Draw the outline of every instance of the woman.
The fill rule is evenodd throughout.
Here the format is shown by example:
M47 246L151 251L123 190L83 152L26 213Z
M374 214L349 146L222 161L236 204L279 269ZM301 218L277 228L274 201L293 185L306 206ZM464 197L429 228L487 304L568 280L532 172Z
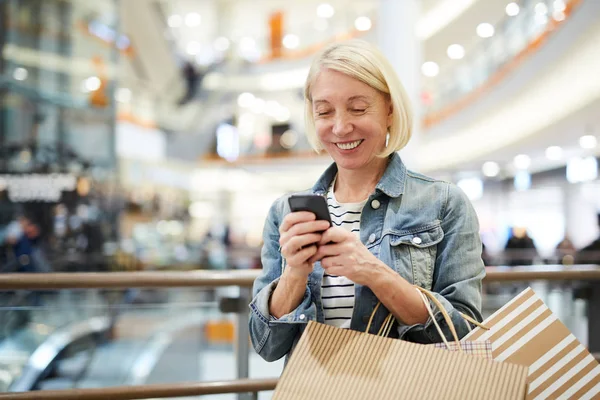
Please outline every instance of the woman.
M377 49L362 40L328 46L313 62L305 85L306 127L309 140L317 151L325 151L335 160L312 188L311 193L326 195L334 226L316 219L311 212L290 212L286 196L275 201L266 220L262 253L263 272L254 283L250 322L251 339L256 351L269 362L290 354L308 321L312 320L364 332L370 317L380 301L369 331L376 334L390 311L395 317L395 325L390 336L419 343L433 343L441 340L414 285L433 291L449 313L461 337L470 330L460 312L481 321L481 282L485 274L482 259L477 217L466 196L455 186L408 171L396 152L406 146L411 134L412 116L406 94L391 65ZM449 338L449 331L439 311L436 318Z

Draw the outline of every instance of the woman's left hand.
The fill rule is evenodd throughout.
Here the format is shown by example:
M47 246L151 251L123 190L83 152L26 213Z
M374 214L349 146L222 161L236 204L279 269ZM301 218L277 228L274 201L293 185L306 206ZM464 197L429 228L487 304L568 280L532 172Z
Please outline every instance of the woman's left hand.
M342 228L333 226L326 230L323 234L321 240L318 245L318 252L308 261L312 263L317 261L321 261L321 265L328 274L338 276L343 276L351 280L357 284L368 286L370 278L373 274L381 265L381 261L374 256L362 243L358 237L353 233L347 231Z

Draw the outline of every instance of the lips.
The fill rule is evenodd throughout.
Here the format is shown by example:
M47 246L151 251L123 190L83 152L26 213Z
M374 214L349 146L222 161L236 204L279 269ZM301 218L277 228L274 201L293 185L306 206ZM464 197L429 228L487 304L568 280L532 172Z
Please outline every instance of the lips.
M363 141L362 139L351 142L337 143L335 143L337 147L343 150L351 150L359 146Z

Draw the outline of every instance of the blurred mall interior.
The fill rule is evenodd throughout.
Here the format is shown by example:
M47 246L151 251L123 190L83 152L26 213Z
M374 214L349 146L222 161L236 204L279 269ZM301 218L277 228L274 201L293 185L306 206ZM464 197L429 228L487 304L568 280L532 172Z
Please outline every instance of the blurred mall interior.
M588 248L600 235L600 179L598 175L600 115L600 0L189 0L0 0L0 272L5 273L46 273L223 270L260 270L260 252L264 220L273 201L283 194L310 188L332 160L313 151L304 134L304 83L312 57L329 42L359 38L376 44L391 61L410 95L417 117L412 141L399 155L410 169L457 184L470 198L479 217L485 266L512 269L522 265L563 268L600 263L600 242ZM101 387L280 376L284 361L266 363L250 348L248 357L241 357L237 333L248 308L227 309L222 299L247 299L247 288L238 287L82 288L0 290L0 392ZM587 282L567 280L485 284L484 311L489 316L521 288L531 285L581 342L600 353L600 343L591 344L589 327L600 322L591 319ZM272 391L263 391L258 398L270 398ZM237 398L231 393L213 398Z

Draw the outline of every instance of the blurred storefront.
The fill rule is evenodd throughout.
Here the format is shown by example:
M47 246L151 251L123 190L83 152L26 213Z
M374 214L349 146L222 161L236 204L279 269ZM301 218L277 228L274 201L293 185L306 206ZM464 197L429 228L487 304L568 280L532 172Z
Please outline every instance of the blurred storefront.
M126 39L118 34L118 20L114 2L46 1L2 1L1 49L2 57L0 81L0 240L2 247L0 262L3 270L52 271L77 270L106 270L112 267L107 255L112 254L119 234L117 221L122 206L116 190L118 179L115 146L115 113L114 90L116 82L115 66Z

